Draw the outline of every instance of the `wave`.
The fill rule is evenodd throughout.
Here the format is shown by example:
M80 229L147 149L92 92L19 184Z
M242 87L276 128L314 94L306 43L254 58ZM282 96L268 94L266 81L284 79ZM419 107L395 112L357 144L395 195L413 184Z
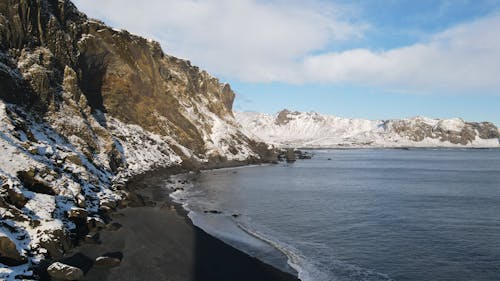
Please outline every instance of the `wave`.
M318 261L319 252L316 257L307 257L299 250L295 247L277 238L280 235L270 235L271 231L266 231L265 227L254 224L248 216L242 216L235 219L230 216L224 215L213 216L204 214L201 210L212 207L210 203L199 199L200 190L194 188L192 183L184 183L181 190L178 185L179 179L183 183L182 177L177 177L168 187L175 191L169 194L175 203L181 204L184 209L188 212L188 216L195 225L236 247L248 254L252 255L248 248L254 249L258 247L256 243L242 237L243 232L238 234L238 230L242 231L252 238L266 244L285 256L287 264L297 272L301 281L349 281L353 280L372 281L388 281L393 280L388 276L381 273L337 260L332 257L327 263ZM219 210L228 214L233 213L232 210ZM230 241L236 241L241 242L236 246ZM258 257L254 252L253 256ZM261 258L264 263L266 261Z
M289 267L290 266L297 271L299 279L303 281L324 281L331 280L327 273L322 272L315 267L313 263L307 262L307 259L297 250L293 247L282 242L269 238L265 235L241 223L236 223L239 228L251 236L267 243L286 256Z

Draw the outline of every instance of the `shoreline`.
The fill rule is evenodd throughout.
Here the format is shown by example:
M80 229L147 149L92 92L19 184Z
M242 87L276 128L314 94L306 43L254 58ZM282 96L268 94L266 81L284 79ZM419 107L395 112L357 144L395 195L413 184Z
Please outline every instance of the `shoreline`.
M298 281L298 272L294 275L276 268L239 250L206 232L192 223L186 210L169 196L173 190L162 187L171 175L182 172L165 169L142 174L132 178L127 182L127 189L135 194L142 203L138 204L133 202L128 207L116 210L109 214L112 219L111 223L121 225L118 230L101 230L99 234L101 243L94 244L84 243L70 251L61 261L82 268L86 274L83 280L198 280L202 281L219 280L255 280ZM120 256L122 260L121 265L113 268L105 268L91 265L97 257L107 253Z

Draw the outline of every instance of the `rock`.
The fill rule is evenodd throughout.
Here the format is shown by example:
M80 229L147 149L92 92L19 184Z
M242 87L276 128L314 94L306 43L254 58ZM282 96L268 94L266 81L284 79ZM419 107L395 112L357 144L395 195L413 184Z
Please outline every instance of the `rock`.
M105 228L106 226L105 222L101 219L97 217L90 217L88 218L87 219L87 226L90 232L91 231L97 231Z
M63 257L65 251L69 250L71 247L71 243L68 234L62 229L50 229L46 230L42 233L39 246L46 249L49 256L54 259L59 259Z
M67 157L63 160L69 163L72 163L81 166L83 164L79 155L74 153L67 156L65 156Z
M0 196L0 207L5 208L9 208L10 206L2 196Z
M68 218L73 219L87 219L88 213L85 209L81 208L73 207L68 212Z
M26 263L26 258L21 255L19 251L18 251L15 243L9 237L5 236L1 236L3 234L0 234L0 261L2 263L9 266L13 266L22 264Z
M311 153L299 150L296 150L295 152L296 158L304 160L302 159L312 159L312 155L313 156Z
M121 228L123 226L119 223L115 222L110 224L107 226L107 229L111 231L115 231Z
M35 169L31 169L23 171L18 171L17 174L18 179L23 183L24 187L33 192L46 194L50 195L54 195L56 194L53 189L50 183L49 183L37 176L37 170Z
M78 280L82 279L84 275L83 271L79 268L72 266L59 262L55 262L50 265L47 269L48 274L53 278L57 279L66 280Z
M294 150L295 149L287 149L286 152L285 156L286 160L286 162L295 162L296 160L296 156Z
M26 204L28 200L27 199L21 191L16 190L11 186L8 184L4 184L1 188L7 191L7 199L8 203L12 204L18 208L22 208Z
M219 214L223 213L222 212L217 210L205 210L204 213Z
M100 235L99 233L95 233L93 234L88 234L84 236L84 242L88 244L99 244L100 242Z
M116 173L120 167L122 167L124 163L123 155L120 151L121 145L117 144L118 143L113 143L111 149L108 154L109 161L109 165L112 172Z
M102 267L115 267L120 265L122 260L116 257L104 256L99 256L101 257L97 257L94 263L95 266Z
M279 112L275 120L275 124L278 125L285 125L291 121L292 119L293 121L293 116L299 115L299 112L295 111L296 112L292 112L286 109L283 109L283 110Z

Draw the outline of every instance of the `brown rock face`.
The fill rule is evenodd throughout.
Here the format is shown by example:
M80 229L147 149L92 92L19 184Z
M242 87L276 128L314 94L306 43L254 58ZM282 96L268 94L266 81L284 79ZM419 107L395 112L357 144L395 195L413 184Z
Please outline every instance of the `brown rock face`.
M136 124L155 133L172 137L177 143L190 149L198 156L207 154L206 136L212 133L212 115L234 125L232 106L235 95L228 84L222 84L215 78L190 63L164 54L158 43L131 34L125 31L116 31L95 20L90 20L76 9L70 1L5 0L0 5L0 97L10 102L36 107L40 111L58 112L60 107L68 103L76 105L74 114L85 114L84 119L97 111L106 113L126 123ZM71 128L62 128L67 135L75 134L87 144L86 156L91 156L98 149L93 141L96 131L76 131ZM121 166L120 156L110 147L110 159L114 172ZM241 133L229 137L247 143L248 139Z
M80 54L79 65L81 72L82 89L93 108L102 110L126 122L137 124L155 133L172 135L183 145L200 154L205 152L204 145L202 140L203 130L208 132L209 128L201 128L190 117L184 109L193 107L193 113L203 117L198 110L197 104L205 104L210 112L225 119L232 119L232 103L234 99L234 94L229 85L220 84L218 80L207 73L193 66L187 61L164 55L158 44L125 32L117 32L97 22L87 22L87 33L79 45Z
M16 247L15 243L8 237L4 236L0 236L0 262L1 262L7 265L17 265L22 264L26 262L26 258L23 257L19 252Z

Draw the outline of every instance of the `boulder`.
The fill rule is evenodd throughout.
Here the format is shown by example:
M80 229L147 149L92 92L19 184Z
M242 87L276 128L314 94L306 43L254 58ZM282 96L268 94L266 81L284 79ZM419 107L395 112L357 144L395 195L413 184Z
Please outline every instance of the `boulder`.
M8 237L1 234L0 235L0 262L10 266L18 265L26 263L26 258L22 256L20 252L18 251L15 243Z
M87 219L88 213L85 209L76 207L72 207L68 212L68 218L73 219Z
M53 262L47 269L48 274L53 278L55 279L66 280L78 280L82 279L84 275L83 271L79 268L72 266L59 262Z
M100 230L105 228L106 226L105 222L101 219L97 217L91 217L87 218L87 226L90 232L91 231L95 231Z
M120 265L121 261L122 260L116 257L104 256L99 256L101 257L97 257L94 263L95 266L102 267L115 267Z
M294 162L296 161L296 157L295 153L293 149L287 149L285 155L286 161L289 162Z
M121 228L123 226L119 223L115 222L110 224L107 226L107 229L111 231L115 231Z
M18 208L22 208L27 202L28 201L24 194L8 184L4 184L1 188L7 191L7 199L10 204L12 204Z
M51 195L55 195L56 193L54 190L52 185L38 176L36 168L23 171L18 171L17 174L18 179L23 183L24 187L33 192Z
M43 231L42 238L39 243L40 247L45 248L49 256L54 259L59 259L63 257L65 251L69 250L72 245L68 233L61 229L49 229Z

